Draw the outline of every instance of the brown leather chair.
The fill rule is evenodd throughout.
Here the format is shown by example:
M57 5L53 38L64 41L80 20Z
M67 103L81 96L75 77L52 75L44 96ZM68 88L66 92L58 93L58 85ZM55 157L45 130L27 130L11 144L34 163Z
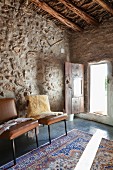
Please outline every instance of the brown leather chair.
M38 140L37 133L38 121L36 120L26 120L28 121L21 122L16 124L12 126L7 130L3 131L4 132L0 134L0 139L5 138L10 140L12 145L12 149L13 155L14 164L16 164L15 146L14 139L23 134L31 130L35 129L35 133L37 146L38 148ZM0 101L0 123L1 125L6 122L15 118L17 118L17 113L15 105L15 101L14 98L1 98Z
M48 127L49 143L51 144L50 126L50 125L61 121L64 121L65 127L65 132L67 136L67 132L66 121L68 117L66 113L60 112L52 112L50 109L50 105L49 100L47 95L33 95L31 96L26 96L27 104L27 117L33 117L33 118L38 120L39 124L47 125Z
M67 137L67 128L66 124L67 114L63 114L61 115L56 115L58 116L54 115L47 116L43 118L41 118L38 120L39 124L47 125L48 127L49 143L51 144L51 140L50 129L50 125L61 121L64 121L65 127L65 133Z

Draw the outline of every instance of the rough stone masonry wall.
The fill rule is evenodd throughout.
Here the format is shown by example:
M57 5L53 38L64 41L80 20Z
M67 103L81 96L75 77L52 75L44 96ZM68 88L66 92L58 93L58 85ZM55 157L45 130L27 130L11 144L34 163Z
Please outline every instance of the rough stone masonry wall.
M85 80L84 85L85 83L85 110L87 113L88 109L88 80L88 63L91 62L96 62L100 61L105 60L111 61L113 67L113 24L112 19L103 24L99 24L101 25L92 29L86 30L81 33L75 34L72 35L73 38L70 37L70 57L71 62L75 63L79 63L84 64L84 65L85 73L84 71Z
M0 3L0 97L15 97L18 111L19 114L22 115L25 113L25 104L26 106L25 97L26 95L35 94L47 94L49 97L51 108L51 110L56 111L64 109L64 63L69 55L68 41L65 32L58 27L50 21L46 19L40 15L35 12L37 11L28 10L21 4L19 0L1 0ZM64 48L64 53L61 53L61 48Z

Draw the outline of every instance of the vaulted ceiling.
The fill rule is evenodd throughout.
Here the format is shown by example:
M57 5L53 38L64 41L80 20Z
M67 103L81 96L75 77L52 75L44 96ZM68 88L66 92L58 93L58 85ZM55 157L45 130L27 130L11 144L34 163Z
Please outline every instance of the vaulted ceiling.
M32 7L33 10L36 10L37 13L40 13L45 16L51 20L53 20L56 24L69 29L76 31L82 31L88 27L97 26L102 23L103 23L107 20L113 21L113 0L30 0L30 4L29 2L28 6Z

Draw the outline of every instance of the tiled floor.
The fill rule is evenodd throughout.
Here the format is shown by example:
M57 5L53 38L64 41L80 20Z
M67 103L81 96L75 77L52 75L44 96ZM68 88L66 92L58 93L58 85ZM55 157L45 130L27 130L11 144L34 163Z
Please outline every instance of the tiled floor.
M113 127L111 126L110 126L95 122L82 119L78 118L76 118L72 121L67 121L67 130L69 131L75 128L88 133L93 134L97 131L96 130L100 129L104 132L104 136L102 137L109 139L109 140L113 140ZM22 155L35 148L36 146L35 138L32 138L25 135L23 135L21 136L15 140L16 146L16 156L18 157ZM12 154L11 145L9 141L5 140L0 140L0 166L12 160ZM51 130L51 137L52 139L64 134L65 132L64 126L64 122L61 122L54 124L50 126ZM40 126L39 129L39 136L38 134L39 145L43 145L43 144L48 142L48 131L47 126Z

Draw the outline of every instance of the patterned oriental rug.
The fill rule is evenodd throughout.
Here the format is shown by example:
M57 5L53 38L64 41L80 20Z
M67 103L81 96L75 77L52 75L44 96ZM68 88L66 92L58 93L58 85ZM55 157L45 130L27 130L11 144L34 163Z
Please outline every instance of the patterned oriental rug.
M44 145L36 149L35 149L28 153L18 158L17 159L17 164L14 166L10 167L13 163L13 161L12 161L5 165L1 167L0 166L0 170L4 169L13 170L74 170L79 160L87 145L92 137L90 134L74 129L72 131L68 132L68 134L66 137L65 135L53 140L52 141L51 145L47 144ZM98 150L90 170L113 170L113 141L105 140L107 139L102 139ZM84 169L80 170L85 170L85 166Z
M91 170L113 170L113 141L111 141L106 139L102 139L100 144L96 155L92 165Z

